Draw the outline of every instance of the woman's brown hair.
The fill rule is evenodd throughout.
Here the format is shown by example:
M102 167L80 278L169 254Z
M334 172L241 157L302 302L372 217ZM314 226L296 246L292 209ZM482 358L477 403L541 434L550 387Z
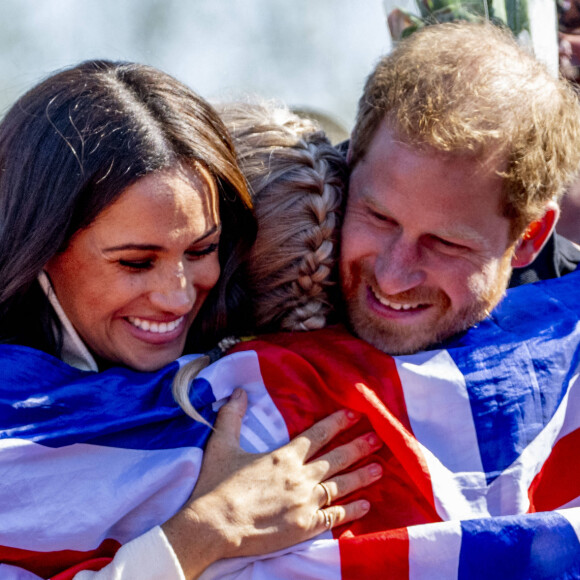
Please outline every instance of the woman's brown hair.
M75 232L90 225L97 216L117 199L127 187L142 177L180 163L201 164L213 175L219 190L222 233L219 252L222 276L198 316L190 333L189 348L197 350L211 345L242 317L240 306L243 301L240 264L255 235L255 224L245 180L238 167L228 132L211 106L183 84L159 70L139 64L104 61L88 61L53 75L30 90L10 109L0 125L0 341L9 341L39 348L58 356L62 339L52 323L52 313L36 281L38 275L50 258L64 249Z

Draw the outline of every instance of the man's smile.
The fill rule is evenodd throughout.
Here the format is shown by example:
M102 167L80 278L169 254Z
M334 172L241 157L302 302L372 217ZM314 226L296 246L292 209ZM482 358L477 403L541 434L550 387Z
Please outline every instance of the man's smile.
M387 298L380 295L371 287L370 291L375 299L382 305L391 309L398 311L422 311L431 306L432 305L424 303L416 302L399 302L387 299Z

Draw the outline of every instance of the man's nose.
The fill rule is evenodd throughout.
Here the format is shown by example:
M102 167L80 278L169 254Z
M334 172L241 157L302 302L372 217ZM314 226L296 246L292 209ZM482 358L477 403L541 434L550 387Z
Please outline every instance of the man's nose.
M375 260L375 276L380 292L385 295L394 295L414 288L424 283L426 279L426 272L424 267L422 251L417 241L413 240L407 240L403 237L399 236L384 247Z
M169 270L161 274L155 287L149 292L149 298L152 305L161 310L170 312L176 315L182 315L188 313L192 308L195 302L196 292L193 281L187 276L182 264L177 267Z

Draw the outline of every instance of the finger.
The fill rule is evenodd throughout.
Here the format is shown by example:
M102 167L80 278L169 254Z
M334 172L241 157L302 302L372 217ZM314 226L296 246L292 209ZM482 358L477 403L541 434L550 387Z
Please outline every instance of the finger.
M331 511L328 509L319 509L316 511L317 523L317 528L323 527L324 529L329 530L333 527L333 520Z
M244 417L247 405L247 394L242 388L236 388L233 392L229 399L221 408L218 413L215 423L215 431L207 445L214 445L218 443L225 443L239 448L240 435L243 417Z
M338 434L354 424L360 419L361 415L353 410L341 410L332 414L318 422L291 441L287 447L293 447L297 454L305 461L309 459Z
M315 514L317 531L329 530L342 524L359 519L368 513L370 509L370 503L366 500L358 500L347 504L336 506L332 506L322 509L318 509Z
M320 483L316 486L319 490L321 496L319 505L322 507L328 506L336 500L341 498L357 490L367 486L373 483L382 477L383 470L380 464L373 463L349 473L337 476Z
M354 464L361 459L369 455L379 449L384 444L374 432L370 432L346 444L339 446L308 464L313 469L314 473L320 480L324 480Z
M327 482L319 482L316 487L322 492L322 496L318 502L320 507L322 508L331 504L333 500L333 497Z

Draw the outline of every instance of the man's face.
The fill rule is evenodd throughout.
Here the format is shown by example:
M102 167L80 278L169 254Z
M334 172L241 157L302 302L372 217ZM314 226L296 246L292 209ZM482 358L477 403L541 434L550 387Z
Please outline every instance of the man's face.
M353 331L361 338L390 354L409 354L433 345L473 325L484 318L502 297L510 276L513 248L509 236L509 221L500 213L501 178L496 175L497 163L482 163L466 157L446 156L434 151L414 150L398 142L393 132L384 123L378 130L365 157L356 165L352 173L342 236L340 264L342 290Z

